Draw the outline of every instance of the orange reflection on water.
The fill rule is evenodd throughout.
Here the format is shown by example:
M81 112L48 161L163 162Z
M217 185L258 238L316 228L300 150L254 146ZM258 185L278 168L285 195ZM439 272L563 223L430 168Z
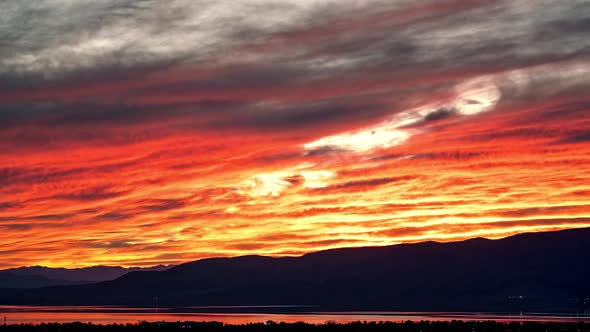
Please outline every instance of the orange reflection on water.
M231 324L263 323L269 321L290 323L301 322L320 324L329 322L345 323L359 321L420 321L424 320L433 321L447 321L451 320L517 322L521 321L552 322L570 322L581 321L590 322L590 317L581 317L574 314L533 313L521 314L474 313L460 312L317 312L295 313L210 313L188 312L169 312L170 308L163 308L158 312L151 308L99 307L49 307L27 306L0 306L0 319L6 317L7 324L33 323L33 324L54 322L58 323L77 322L103 324L115 323L119 324L136 323L143 321L153 322L160 321L174 322L181 321L214 321Z

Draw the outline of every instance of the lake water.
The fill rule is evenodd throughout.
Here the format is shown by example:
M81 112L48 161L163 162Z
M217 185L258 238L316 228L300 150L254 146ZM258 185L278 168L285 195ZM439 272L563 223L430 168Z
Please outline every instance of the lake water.
M231 324L241 324L253 322L264 322L271 320L277 322L303 322L320 324L329 321L343 323L357 321L418 321L422 320L439 321L459 320L470 321L476 320L481 321L489 320L500 321L539 321L570 322L583 321L590 322L590 317L582 317L575 314L528 313L500 314L496 313L426 312L318 312L278 313L290 306L248 307L199 307L177 308L157 308L139 308L92 306L81 307L51 306L0 306L0 324L6 318L6 324L53 322L90 322L98 324L117 323L136 323L142 321L216 321ZM255 309L257 313L243 312L235 313L236 309ZM224 308L228 308L228 312L221 312ZM218 312L206 312L213 309Z

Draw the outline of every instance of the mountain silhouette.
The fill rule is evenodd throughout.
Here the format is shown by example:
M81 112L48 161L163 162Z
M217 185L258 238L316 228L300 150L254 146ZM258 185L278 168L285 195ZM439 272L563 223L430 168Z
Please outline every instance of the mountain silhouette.
M62 285L71 285L75 284L90 283L87 281L75 281L60 279L55 279L49 278L39 275L19 275L0 271L0 288L35 288L51 286Z
M0 288L36 288L50 286L62 285L85 284L116 279L127 273L134 271L162 271L170 268L173 266L159 265L148 268L134 267L126 268L118 266L98 266L68 269L64 268L51 268L40 266L23 267L0 270Z
M24 290L4 290L0 292L0 304L80 305L118 305L153 306L155 297L161 306L312 305L318 310L388 310L471 311L570 310L578 305L578 299L590 296L590 266L586 257L590 252L590 228L551 232L521 234L497 240L479 238L458 242L443 243L429 242L378 247L347 248L322 251L301 256L276 258L260 256L249 256L205 259L180 265L164 271L140 271L128 273L114 280L85 285L77 285Z

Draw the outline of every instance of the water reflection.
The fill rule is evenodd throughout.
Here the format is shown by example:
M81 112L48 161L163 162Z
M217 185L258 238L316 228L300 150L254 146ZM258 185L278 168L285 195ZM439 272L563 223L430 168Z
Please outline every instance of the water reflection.
M360 321L405 321L409 320L418 321L423 320L438 321L461 320L489 320L509 322L514 321L549 321L562 322L585 321L590 322L590 318L573 315L564 315L548 313L527 314L519 315L488 313L434 312L316 312L292 313L275 313L279 310L293 306L235 307L214 307L216 309L253 309L275 311L266 313L262 312L251 313L207 312L198 312L199 309L211 309L212 307L162 308L157 313L151 308L140 308L109 306L110 307L93 306L0 306L0 319L6 318L7 324L24 323L59 322L60 323L76 321L98 323L135 323L141 321L216 321L228 324L241 324L253 322L265 322L269 320L280 322L303 322L320 324L329 321L341 323Z

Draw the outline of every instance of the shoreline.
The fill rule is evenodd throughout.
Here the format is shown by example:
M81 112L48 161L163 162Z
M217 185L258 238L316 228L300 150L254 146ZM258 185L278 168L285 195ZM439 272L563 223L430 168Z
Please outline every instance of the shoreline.
M263 332L280 331L290 332L295 331L385 331L415 332L438 331L491 331L499 332L532 331L571 331L586 332L590 331L590 322L524 322L468 321L454 320L452 321L412 321L396 322L372 321L341 323L329 321L319 324L315 324L300 322L291 323L270 321L257 323L237 324L230 324L214 321L207 322L189 321L165 322L148 322L144 321L136 323L116 324L98 324L78 322L64 323L10 324L0 324L0 331L120 331L185 331L190 328L205 332L210 331L259 331Z

